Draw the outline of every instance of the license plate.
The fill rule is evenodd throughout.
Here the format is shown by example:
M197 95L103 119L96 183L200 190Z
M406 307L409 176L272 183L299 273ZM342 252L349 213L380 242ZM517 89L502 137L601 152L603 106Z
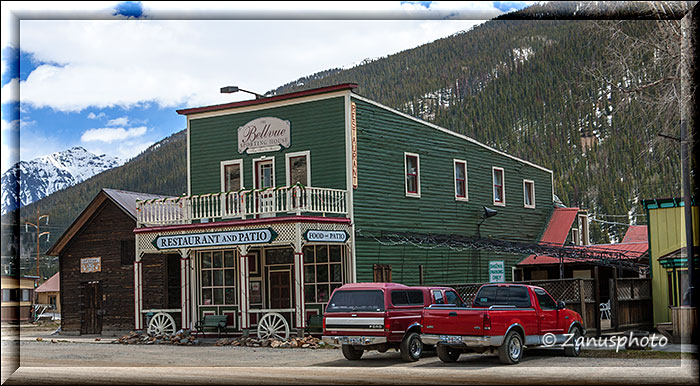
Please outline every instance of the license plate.
M363 343L363 338L361 337L346 337L348 338L344 338L344 343L349 344L353 344L358 345Z
M457 343L462 343L461 338L460 336L453 336L444 335L440 336L440 341L444 343L456 344Z

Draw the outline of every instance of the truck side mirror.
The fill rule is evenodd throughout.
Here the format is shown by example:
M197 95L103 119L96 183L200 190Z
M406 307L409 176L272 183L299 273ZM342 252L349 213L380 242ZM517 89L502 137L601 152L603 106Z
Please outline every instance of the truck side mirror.
M566 305L564 301L558 301L557 304L557 309L565 309L566 307Z

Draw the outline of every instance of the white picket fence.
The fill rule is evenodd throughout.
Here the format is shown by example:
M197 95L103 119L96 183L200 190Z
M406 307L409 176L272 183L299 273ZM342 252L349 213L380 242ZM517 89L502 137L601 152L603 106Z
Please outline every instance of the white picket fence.
M247 190L236 192L222 192L200 195L142 200L137 201L137 218L138 226L156 226L161 225L184 224L195 222L214 221L239 218L244 219L250 216L275 216L287 214L298 214L307 213L324 215L329 214L336 214L347 215L348 199L346 190L311 187L295 186L272 188L261 190Z

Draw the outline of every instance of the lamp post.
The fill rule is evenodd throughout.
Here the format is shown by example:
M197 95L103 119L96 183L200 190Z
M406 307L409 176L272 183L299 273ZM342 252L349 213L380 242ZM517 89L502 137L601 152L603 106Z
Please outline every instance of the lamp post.
M226 86L221 88L220 87L220 92L229 94L234 93L239 91L249 93L255 95L256 99L260 99L264 98L264 96L254 92L242 89L236 86Z
M477 235L478 239L481 239L480 228L483 222L488 218L497 215L498 211L494 209L489 208L485 206L483 206L484 213L483 213L481 217L482 217L481 221L477 224ZM478 266L480 266L481 260L481 250L477 248L477 262Z

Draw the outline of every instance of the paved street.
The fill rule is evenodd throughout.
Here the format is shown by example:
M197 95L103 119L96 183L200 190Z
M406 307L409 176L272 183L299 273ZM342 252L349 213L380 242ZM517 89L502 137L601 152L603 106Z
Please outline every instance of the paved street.
M402 362L398 353L366 353L362 360L355 362L346 361L338 349L320 349L316 350L202 346L190 347L155 345L118 345L82 338L51 337L40 342L26 338L18 341L3 337L3 380L12 362L12 347L19 343L19 369L6 379L5 384L135 383L166 384L208 383L213 384L244 383L278 384L300 383L413 384L463 383L521 383L525 384L560 383L594 384L599 383L694 384L698 377L696 360L674 359L567 358L552 350L528 350L522 362L515 366L503 366L495 355L463 355L457 364L444 364L431 352L415 364Z

